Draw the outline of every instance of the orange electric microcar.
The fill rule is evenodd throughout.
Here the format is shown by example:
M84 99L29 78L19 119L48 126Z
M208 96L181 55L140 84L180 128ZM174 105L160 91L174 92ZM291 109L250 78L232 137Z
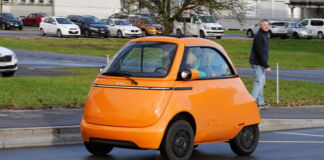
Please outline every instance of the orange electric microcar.
M115 147L122 147L140 149L149 149L160 150L162 157L166 159L177 160L189 159L195 147L201 144L219 142L228 142L232 150L239 155L249 155L256 149L259 137L258 125L260 121L260 115L255 101L250 95L241 80L235 68L223 48L218 44L209 40L198 38L146 37L132 40L120 50L109 65L102 69L100 74L94 82L88 96L81 124L81 130L85 146L89 152L95 155L104 155L108 153Z

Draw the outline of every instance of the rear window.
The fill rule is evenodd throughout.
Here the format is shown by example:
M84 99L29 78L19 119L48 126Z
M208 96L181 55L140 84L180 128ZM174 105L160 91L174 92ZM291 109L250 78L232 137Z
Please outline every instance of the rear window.
M285 23L281 22L275 22L277 23L272 23L272 25L279 26L285 26Z
M311 20L311 25L314 26L323 26L324 24L324 22L321 20Z
M164 77L168 74L172 64L177 47L176 44L161 42L136 42L130 44L121 51L113 61L110 65L105 68L102 73L105 75L117 76L121 74L126 74L132 77L160 78Z

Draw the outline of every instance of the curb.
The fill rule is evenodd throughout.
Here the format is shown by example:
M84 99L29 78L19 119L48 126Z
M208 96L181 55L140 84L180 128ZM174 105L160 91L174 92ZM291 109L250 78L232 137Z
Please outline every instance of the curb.
M16 128L0 129L0 148L28 147L39 146L64 145L71 144L79 144L83 143L82 138L80 132L80 128L78 124L74 126L67 126L45 127L23 128ZM324 119L263 119L261 125L259 126L260 132L266 132L283 130L300 129L313 128L320 127L324 127Z

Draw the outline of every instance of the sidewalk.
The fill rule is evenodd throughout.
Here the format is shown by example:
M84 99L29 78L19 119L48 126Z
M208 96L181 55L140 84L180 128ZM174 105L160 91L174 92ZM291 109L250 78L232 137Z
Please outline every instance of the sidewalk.
M80 120L82 115L83 109L45 109L43 110L6 110L0 111L0 148L20 147L39 146L49 145L68 144L82 143L79 127ZM280 130L296 129L320 127L324 127L324 105L310 106L286 107L273 107L266 110L261 110L262 123L260 126L260 132Z

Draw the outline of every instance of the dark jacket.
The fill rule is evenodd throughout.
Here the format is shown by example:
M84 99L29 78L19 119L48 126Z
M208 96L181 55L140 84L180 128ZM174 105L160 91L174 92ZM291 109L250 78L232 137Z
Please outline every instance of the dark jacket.
M267 35L268 33L260 29L258 33L256 35L254 39L252 48L250 58L249 60L250 64L264 66L262 67L267 68L269 67L268 63L269 45L268 39Z

